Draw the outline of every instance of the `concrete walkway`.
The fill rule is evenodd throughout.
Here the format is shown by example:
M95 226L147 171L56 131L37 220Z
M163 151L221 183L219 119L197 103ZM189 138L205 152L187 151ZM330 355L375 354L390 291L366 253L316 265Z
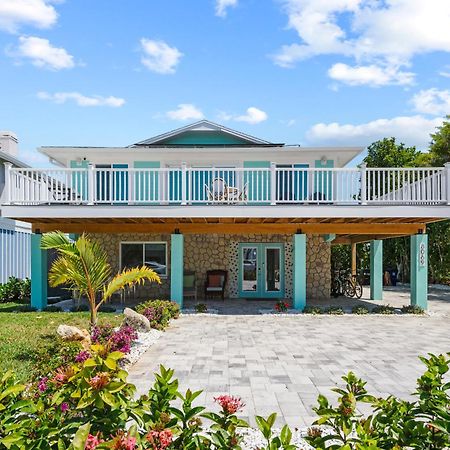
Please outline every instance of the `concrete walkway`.
M340 377L351 370L368 382L367 387L372 394L385 396L391 394L406 398L414 391L416 378L420 375L424 367L416 357L430 352L439 353L450 351L450 301L446 301L447 293L437 294L430 301L431 316L342 316L200 315L183 316L175 321L155 345L148 350L130 372L130 381L136 384L140 393L145 392L153 382L153 374L160 364L175 369L182 391L188 388L204 391L198 401L211 409L217 409L212 398L223 393L241 396L246 404L243 416L252 420L253 414L266 415L272 412L279 413L279 424L286 423L293 427L310 425L314 418L312 409L319 393L335 398L330 388L341 382ZM394 304L399 292L388 292L384 302Z

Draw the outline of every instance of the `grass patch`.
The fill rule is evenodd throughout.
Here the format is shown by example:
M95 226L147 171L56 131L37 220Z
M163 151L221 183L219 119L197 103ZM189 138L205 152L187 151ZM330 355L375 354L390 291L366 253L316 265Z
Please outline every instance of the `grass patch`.
M23 305L15 303L2 303L0 307L0 373L12 369L19 381L25 381L29 378L40 351L56 340L56 328L62 323L88 329L89 323L89 313L83 312L74 313L54 312L13 312ZM99 314L99 323L108 323L117 327L122 321L122 316L114 314Z

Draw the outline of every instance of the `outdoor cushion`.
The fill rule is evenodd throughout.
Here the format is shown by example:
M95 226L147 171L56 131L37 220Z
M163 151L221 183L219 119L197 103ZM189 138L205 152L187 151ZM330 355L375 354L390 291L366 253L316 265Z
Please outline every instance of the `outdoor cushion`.
M209 280L208 287L220 287L222 286L223 278L221 275L209 275Z
M186 288L190 288L194 287L195 281L195 275L193 274L189 274L191 275L184 275L183 281L185 289Z

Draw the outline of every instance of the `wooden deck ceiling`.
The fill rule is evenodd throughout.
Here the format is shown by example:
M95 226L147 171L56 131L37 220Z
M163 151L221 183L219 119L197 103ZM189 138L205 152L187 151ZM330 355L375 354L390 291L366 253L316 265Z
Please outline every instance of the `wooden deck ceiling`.
M316 234L333 234L337 236L332 243L343 243L362 242L374 239L382 239L426 232L426 224L441 219L431 218L283 218L207 218L191 218L69 218L63 219L37 218L21 219L27 221L32 222L34 231L44 232L58 230L69 233L79 233L83 232L98 233L170 233L179 232L185 234L293 234L297 233Z

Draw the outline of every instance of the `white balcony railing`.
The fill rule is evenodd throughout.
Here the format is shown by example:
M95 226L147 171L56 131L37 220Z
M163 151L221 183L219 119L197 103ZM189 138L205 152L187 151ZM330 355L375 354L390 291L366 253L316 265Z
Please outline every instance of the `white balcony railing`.
M440 168L328 168L280 168L272 164L270 168L189 168L184 166L177 168L150 168L146 169L98 168L92 167L80 169L31 169L6 167L6 204L22 205L59 204L68 205L92 205L111 204L124 205L250 205L311 204L363 205L370 204L429 205L448 204L450 200L450 167Z

